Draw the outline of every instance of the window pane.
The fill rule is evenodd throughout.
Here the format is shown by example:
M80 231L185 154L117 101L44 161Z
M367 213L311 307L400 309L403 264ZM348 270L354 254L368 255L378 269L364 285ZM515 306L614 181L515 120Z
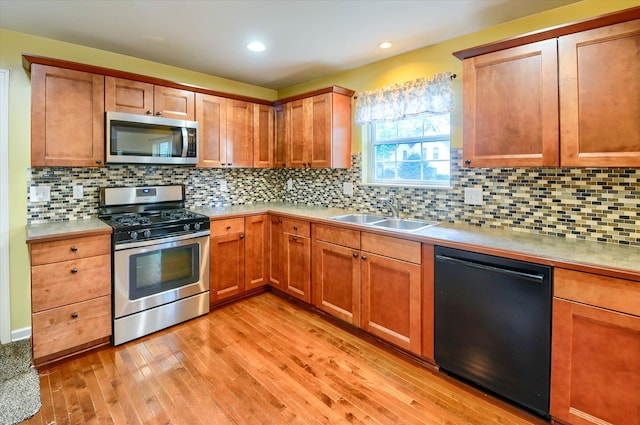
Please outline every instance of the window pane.
M424 135L424 128L425 118L421 117L416 118L411 118L400 121L398 121L398 138L409 138L420 137Z
M379 141L389 140L393 140L398 138L397 131L397 122L383 122L374 124L375 128L375 139Z

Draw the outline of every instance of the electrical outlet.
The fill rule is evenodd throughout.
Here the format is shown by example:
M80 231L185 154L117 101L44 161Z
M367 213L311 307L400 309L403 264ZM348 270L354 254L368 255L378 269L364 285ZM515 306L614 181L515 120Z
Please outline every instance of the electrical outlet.
M346 195L350 196L353 195L354 187L353 188L353 183L349 182L343 182L343 194Z
M482 188L464 188L464 203L470 205L483 205L483 192Z
M74 185L73 188L73 198L76 199L82 199L84 195L83 190L83 186L81 185Z
M228 189L227 185L227 181L225 180L220 180L220 191L226 192Z
M50 195L50 186L31 186L30 189L30 202L48 202L51 200Z
M291 191L293 188L293 181L291 178L287 180L287 191Z

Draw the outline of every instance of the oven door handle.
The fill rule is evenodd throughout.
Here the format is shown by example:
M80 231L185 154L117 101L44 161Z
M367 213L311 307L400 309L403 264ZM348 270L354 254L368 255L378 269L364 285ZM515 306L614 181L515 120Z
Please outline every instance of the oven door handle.
M211 231L207 230L198 232L190 233L169 237L164 237L141 241L123 243L119 244L115 244L114 251L117 251L161 244L170 243L185 240L194 239L200 237L209 236Z

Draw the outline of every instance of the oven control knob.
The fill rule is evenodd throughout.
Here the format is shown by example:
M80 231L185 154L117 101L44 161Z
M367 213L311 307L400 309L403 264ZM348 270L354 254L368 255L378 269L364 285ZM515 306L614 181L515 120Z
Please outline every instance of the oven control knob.
M145 238L147 238L151 236L151 231L149 229L145 229L147 230L144 230L143 234Z
M185 231L189 231L190 230L190 226L189 224L185 224L184 227L183 227Z
M136 239L138 238L138 232L136 231L131 231L130 234L130 238L135 240Z
M196 230L200 230L201 226L200 223L195 223L194 225L194 229Z

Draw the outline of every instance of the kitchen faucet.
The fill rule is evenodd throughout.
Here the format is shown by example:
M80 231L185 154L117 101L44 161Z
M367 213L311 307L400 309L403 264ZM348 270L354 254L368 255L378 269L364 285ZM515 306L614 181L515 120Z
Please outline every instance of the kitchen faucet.
M379 201L383 203L383 204L391 209L391 213L393 218L398 218L398 203L396 198L392 195L391 195L387 198L380 198Z

